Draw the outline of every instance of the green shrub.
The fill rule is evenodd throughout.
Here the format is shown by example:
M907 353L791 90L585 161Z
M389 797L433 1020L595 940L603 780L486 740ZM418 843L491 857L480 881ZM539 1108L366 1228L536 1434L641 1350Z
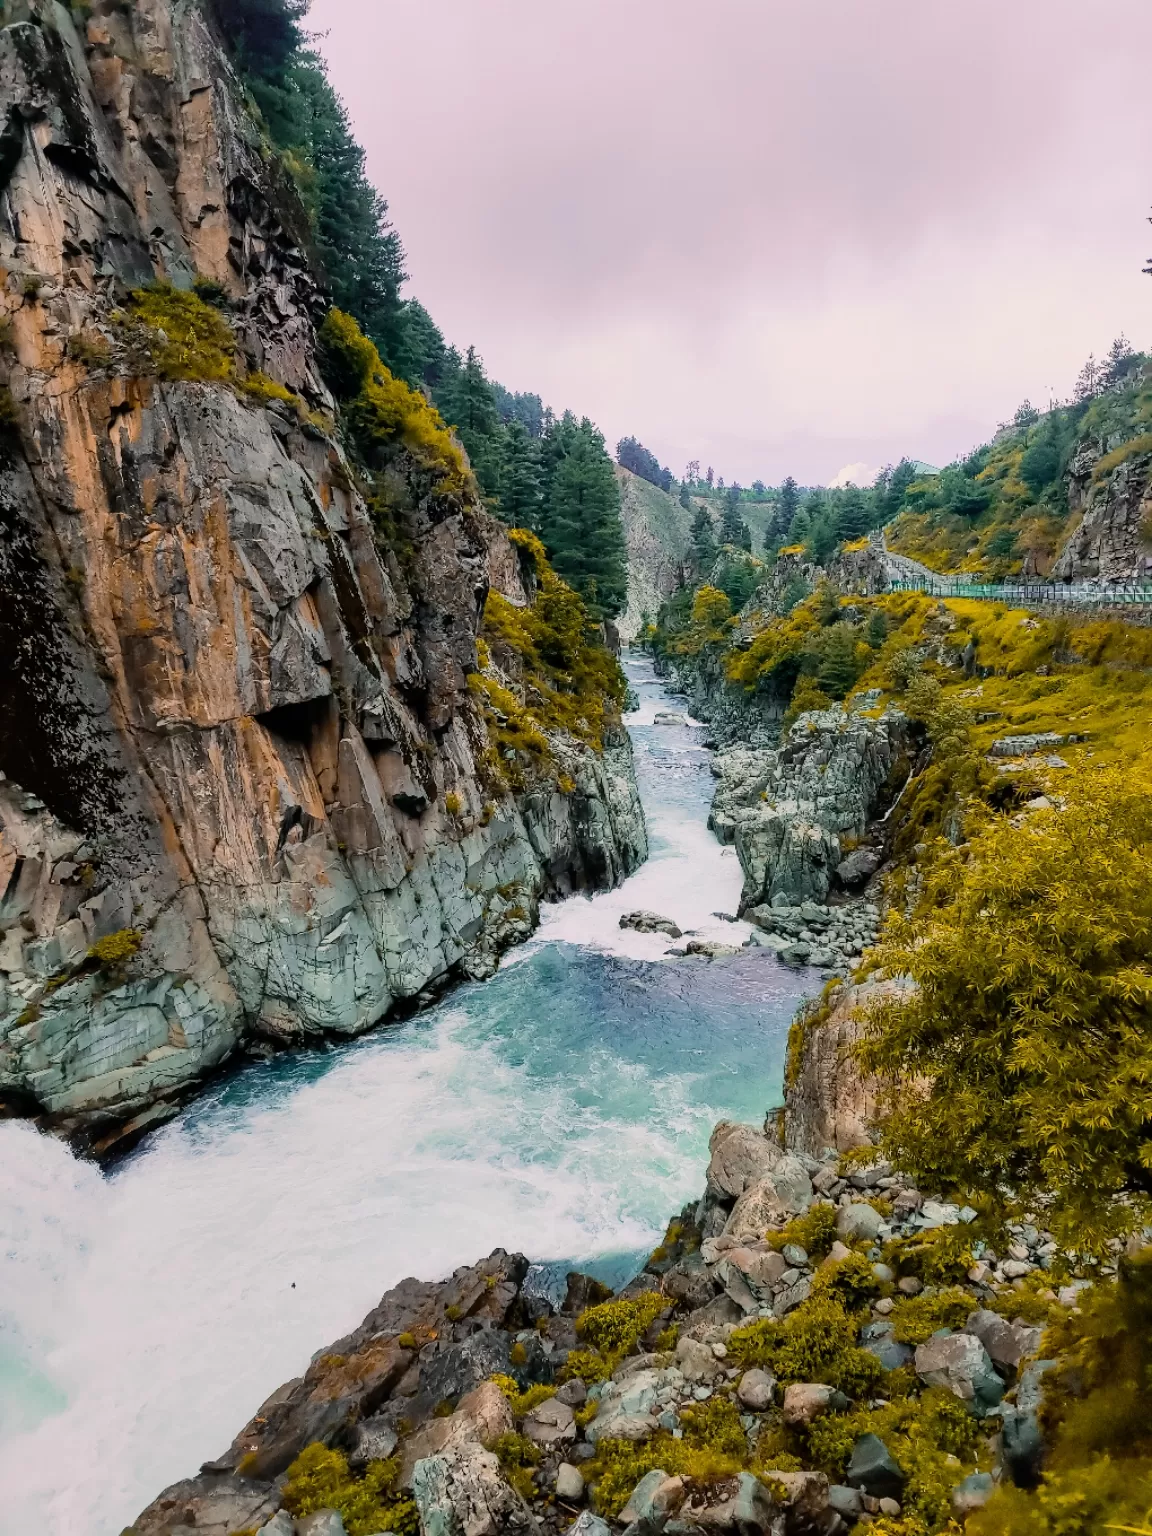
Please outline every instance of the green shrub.
M766 1319L737 1330L728 1341L728 1351L734 1362L745 1369L756 1365L770 1370L782 1384L817 1381L836 1387L852 1397L867 1397L879 1387L885 1373L874 1356L857 1345L859 1318L848 1313L834 1295L824 1294L811 1297L782 1320Z
M768 1243L778 1250L789 1244L798 1244L813 1258L825 1257L837 1239L836 1223L837 1211L834 1206L814 1203L805 1214L794 1219L783 1230L766 1233Z
M505 1477L526 1501L536 1497L535 1470L542 1458L542 1452L531 1440L519 1433L506 1433L495 1440L489 1448L496 1454Z
M342 1516L348 1536L373 1536L377 1533L394 1532L401 1536L419 1536L419 1523L415 1503L401 1495L398 1485L400 1458L371 1462L362 1479L352 1477L345 1456L317 1442L306 1448L288 1469L287 1480L281 1495L283 1508L298 1519L322 1509L334 1509Z
M576 1321L576 1332L602 1355L612 1369L626 1356L636 1351L646 1330L670 1305L667 1298L655 1292L646 1292L633 1299L609 1301L587 1310Z
M890 1314L894 1335L897 1341L909 1345L920 1345L939 1330L946 1328L953 1330L960 1329L975 1307L971 1293L963 1289L955 1288L928 1295L901 1298L896 1301Z
M137 928L126 928L105 936L94 943L87 951L87 958L96 962L99 966L114 969L124 966L139 953L143 942L143 935Z
M232 330L219 311L192 292L161 284L132 291L131 310L127 325L129 348L136 366L171 381L233 382L236 372L236 343Z
M595 1458L583 1467L586 1478L595 1485L595 1501L597 1510L608 1519L617 1518L637 1483L650 1471L660 1467L671 1476L682 1476L704 1486L733 1476L742 1469L739 1456L692 1444L687 1437L679 1441L663 1432L643 1443L606 1439L599 1442Z

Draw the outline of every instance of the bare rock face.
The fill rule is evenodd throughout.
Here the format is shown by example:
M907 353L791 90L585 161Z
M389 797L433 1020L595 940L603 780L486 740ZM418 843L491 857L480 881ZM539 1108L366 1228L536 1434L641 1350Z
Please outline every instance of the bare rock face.
M828 1147L842 1152L871 1143L870 1127L877 1110L878 1083L862 1076L850 1052L862 1033L861 1016L872 1004L901 992L901 983L886 980L843 987L837 991L831 1013L821 1022L799 1022L793 1027L801 1032L797 1066L787 1085L784 1118L785 1141L790 1151L818 1158Z
M412 538L402 558L375 527L358 478L329 424L333 404L316 366L317 285L306 263L304 213L244 112L230 66L199 7L166 0L95 0L85 20L48 0L16 0L0 28L0 89L11 108L0 154L0 387L9 390L17 424L0 445L0 1108L32 1113L92 1146L163 1117L181 1091L253 1036L277 1044L359 1032L455 976L489 975L503 949L532 930L540 897L615 884L646 855L627 734L610 726L602 754L562 734L550 742L556 773L514 794L484 766L494 755L466 678L477 669L476 636L490 585L518 605L531 601L516 552L473 495L431 497L401 460L388 474ZM158 279L186 289L198 273L225 294L242 359L299 396L299 405L247 398L226 382L163 381L121 343L128 292Z
M1095 473L1101 456L1113 445L1104 443L1088 443L1076 456L1069 467L1069 502L1073 525L1052 570L1053 579L1098 581L1104 584L1146 582L1152 573L1152 541L1148 536L1148 519L1152 509L1152 451L1136 453L1099 479Z
M801 715L776 749L735 748L717 757L713 771L719 776L709 823L722 841L734 843L744 873L741 912L765 903L823 901L841 862L841 837L861 837L892 782L904 750L907 722L897 713L875 720L837 708Z

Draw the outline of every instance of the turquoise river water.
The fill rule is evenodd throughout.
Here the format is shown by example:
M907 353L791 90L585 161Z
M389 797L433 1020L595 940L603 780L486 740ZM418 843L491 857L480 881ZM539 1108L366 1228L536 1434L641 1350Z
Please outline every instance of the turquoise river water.
M116 1536L159 1490L220 1452L263 1399L323 1345L354 1326L384 1290L409 1273L433 1279L500 1246L529 1254L545 1287L575 1264L617 1284L633 1273L676 1209L701 1191L709 1130L719 1117L757 1120L779 1100L788 1023L799 1000L817 988L816 973L792 973L762 949L722 961L662 960L669 941L619 930L620 913L650 907L703 935L739 944L748 930L714 915L736 909L741 877L732 849L721 849L705 826L712 781L700 726L654 722L675 704L642 660L626 664L641 707L629 717L652 846L650 861L618 891L550 906L534 941L508 957L495 979L458 989L430 1011L337 1049L284 1056L225 1077L109 1174L74 1158L64 1146L17 1122L0 1127L0 1531L13 1536Z

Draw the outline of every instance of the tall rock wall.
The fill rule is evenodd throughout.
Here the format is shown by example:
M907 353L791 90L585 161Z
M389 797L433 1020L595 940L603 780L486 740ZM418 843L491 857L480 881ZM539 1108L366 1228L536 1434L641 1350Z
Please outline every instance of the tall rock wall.
M1102 473L1101 455L1109 445L1092 442L1084 446L1073 459L1068 472L1070 524L1051 574L1055 580L1094 581L1111 584L1146 583L1152 575L1152 437L1137 440L1145 451L1135 452Z
M519 606L532 600L518 553L472 495L432 496L402 459L388 472L392 523L382 528L341 445L316 359L317 282L305 253L304 216L245 112L227 61L195 0L95 0L84 21L53 0L9 0L0 40L0 422L0 1104L91 1140L165 1116L173 1097L249 1038L280 1042L359 1032L453 976L489 974L501 949L531 931L540 897L618 882L646 853L627 735L610 721L602 754L563 734L551 742L550 767L525 780L504 774L467 680L477 669L476 638L490 584ZM167 379L144 363L123 309L133 288L159 280L185 289L197 275L217 286L245 364L285 388L253 397L227 380Z
M621 515L628 555L628 604L618 623L622 639L632 640L640 633L642 615L646 613L654 620L662 603L676 591L691 553L691 512L682 506L676 498L621 466L616 466L616 474L621 494Z

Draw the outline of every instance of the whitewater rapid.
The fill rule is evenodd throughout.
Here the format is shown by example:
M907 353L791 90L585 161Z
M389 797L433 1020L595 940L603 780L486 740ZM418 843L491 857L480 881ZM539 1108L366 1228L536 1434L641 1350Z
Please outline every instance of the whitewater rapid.
M719 962L663 962L668 940L619 929L621 912L652 907L705 936L739 943L747 929L715 915L735 911L741 879L736 859L705 830L711 780L698 726L654 723L657 712L678 709L642 661L628 664L641 707L629 717L652 846L651 860L619 891L549 907L534 941L509 958L493 981L461 988L429 1012L338 1049L280 1057L220 1081L108 1176L63 1146L18 1122L0 1124L0 1533L20 1536L116 1536L160 1489L217 1455L273 1388L300 1372L313 1352L357 1323L384 1290L408 1273L435 1278L502 1245L533 1257L544 1287L575 1264L617 1283L628 1277L680 1205L700 1191L709 1130L718 1117L758 1119L779 1097L788 1020L817 978L787 971L762 950Z

